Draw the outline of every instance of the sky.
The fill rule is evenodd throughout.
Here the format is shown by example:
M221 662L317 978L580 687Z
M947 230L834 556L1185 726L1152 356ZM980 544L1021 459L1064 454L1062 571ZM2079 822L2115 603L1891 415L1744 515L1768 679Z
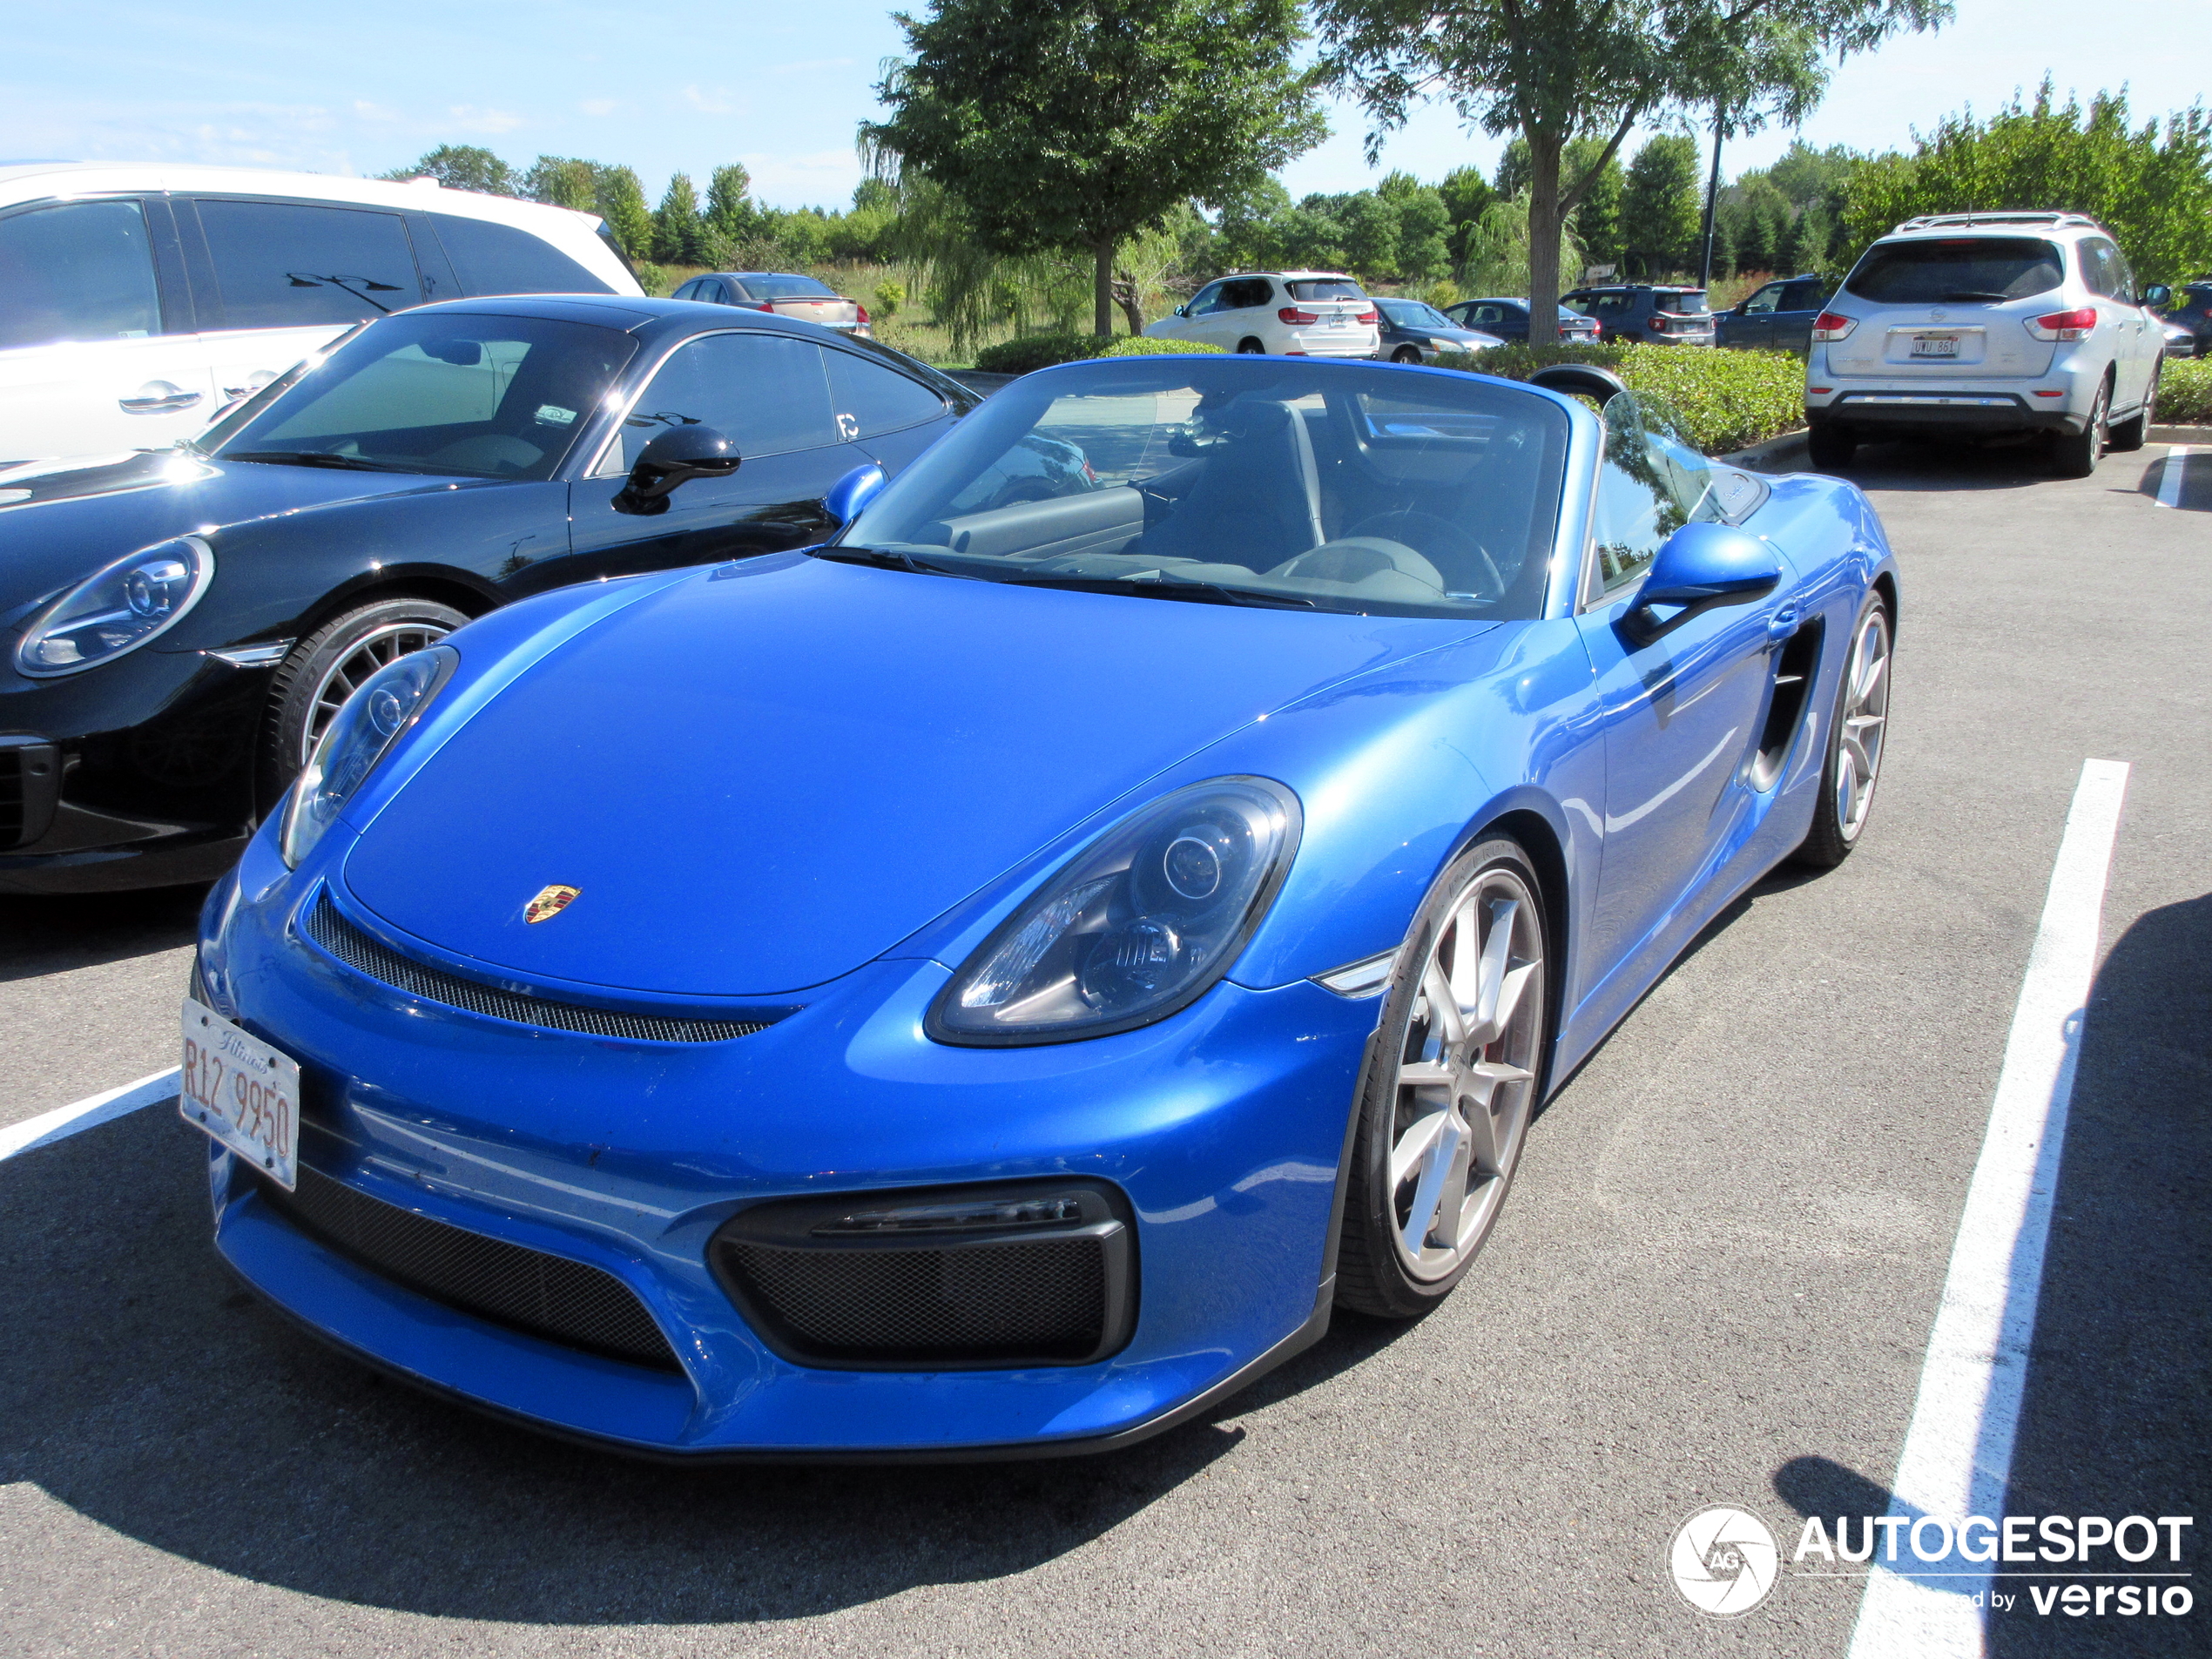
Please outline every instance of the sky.
M671 172L686 171L702 185L711 167L734 158L750 169L759 197L774 206L843 205L862 174L853 145L856 125L878 112L872 88L903 37L881 0L813 0L804 7L753 0L381 0L373 6L302 5L294 1L0 0L10 46L0 60L0 158L194 162L369 175L406 165L441 142L484 145L521 166L543 152L634 165L655 199ZM1808 143L1878 149L1909 145L1910 132L1966 105L1986 112L2054 71L2060 91L2128 87L2137 118L2188 106L2212 83L2212 12L2202 0L2127 0L2091 27L2076 0L1957 0L1958 23L1936 36L1908 36L1839 66L1824 103L1801 131ZM1432 180L1461 165L1494 168L1501 141L1464 131L1447 110L1427 108L1386 145L1379 171L1364 162L1362 115L1341 104L1331 109L1332 138L1285 170L1291 193L1359 189L1393 166ZM1794 134L1775 131L1731 142L1723 160L1728 176L1778 156Z

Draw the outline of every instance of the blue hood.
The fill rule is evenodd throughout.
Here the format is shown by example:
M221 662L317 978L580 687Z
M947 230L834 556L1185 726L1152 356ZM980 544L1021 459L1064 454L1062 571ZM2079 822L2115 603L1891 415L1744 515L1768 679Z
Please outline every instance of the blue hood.
M532 982L560 981L680 995L769 997L821 983L876 957L1014 865L1193 752L1318 689L1478 631L1461 622L1339 616L1066 591L885 571L786 555L698 575L624 609L530 667L420 765L349 851L341 879L353 897L389 924L451 954ZM525 923L524 906L550 883L578 887L581 895L549 921ZM453 637L469 674L469 630Z

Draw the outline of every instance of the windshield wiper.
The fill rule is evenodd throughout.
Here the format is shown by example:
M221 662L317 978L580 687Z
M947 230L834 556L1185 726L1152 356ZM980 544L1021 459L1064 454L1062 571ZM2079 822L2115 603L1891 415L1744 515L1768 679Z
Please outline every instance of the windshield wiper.
M954 569L921 559L902 550L850 545L833 544L804 549L810 556L833 561L963 578L974 578L974 572Z
M1039 586L1262 608L1318 608L1312 599L1264 592L1212 583L1151 574L1120 577L1069 574L992 577L991 579L1013 584Z
M334 469L386 472L413 472L420 469L327 452L307 451L260 450L238 452L222 451L217 458L226 461L317 466Z
M2002 302L2009 297L2006 294L1989 291L1957 291L1945 293L1941 297L1946 302Z

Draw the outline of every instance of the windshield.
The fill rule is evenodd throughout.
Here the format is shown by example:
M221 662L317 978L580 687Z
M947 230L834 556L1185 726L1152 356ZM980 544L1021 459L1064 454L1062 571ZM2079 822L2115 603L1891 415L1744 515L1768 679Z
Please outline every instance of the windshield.
M522 480L550 478L588 416L636 348L630 336L615 329L536 318L414 313L377 320L344 342L320 365L310 364L272 401L251 404L209 433L202 447L233 461L258 459Z
M748 275L738 280L752 299L766 300L801 298L836 298L836 292L816 279L801 275Z
M1340 278L1291 280L1284 282L1289 295L1293 300L1308 301L1337 300L1359 300L1367 298L1358 282Z
M2057 287L2062 280L2062 259L2057 246L2040 239L1983 237L1878 244L1871 248L1844 285L1854 295L1880 303L1918 304L1979 300L1991 302L2025 298Z
M964 577L1364 614L1517 618L1538 616L1561 496L1569 420L1555 402L1502 383L1382 367L1253 358L1172 356L1097 362L1028 377L995 394L872 502L828 556L857 555Z
M1386 300L1376 301L1386 317L1394 325L1400 327L1453 328L1458 326L1435 309L1424 302L1399 300Z

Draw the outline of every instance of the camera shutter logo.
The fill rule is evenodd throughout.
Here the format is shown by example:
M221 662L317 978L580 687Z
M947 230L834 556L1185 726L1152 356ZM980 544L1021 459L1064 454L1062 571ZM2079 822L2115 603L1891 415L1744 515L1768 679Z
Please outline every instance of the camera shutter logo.
M1693 1608L1715 1616L1731 1616L1749 1611L1764 1601L1773 1587L1778 1570L1778 1549L1772 1533L1757 1517L1733 1507L1716 1506L1697 1512L1682 1524L1670 1545L1669 1567L1676 1588Z

